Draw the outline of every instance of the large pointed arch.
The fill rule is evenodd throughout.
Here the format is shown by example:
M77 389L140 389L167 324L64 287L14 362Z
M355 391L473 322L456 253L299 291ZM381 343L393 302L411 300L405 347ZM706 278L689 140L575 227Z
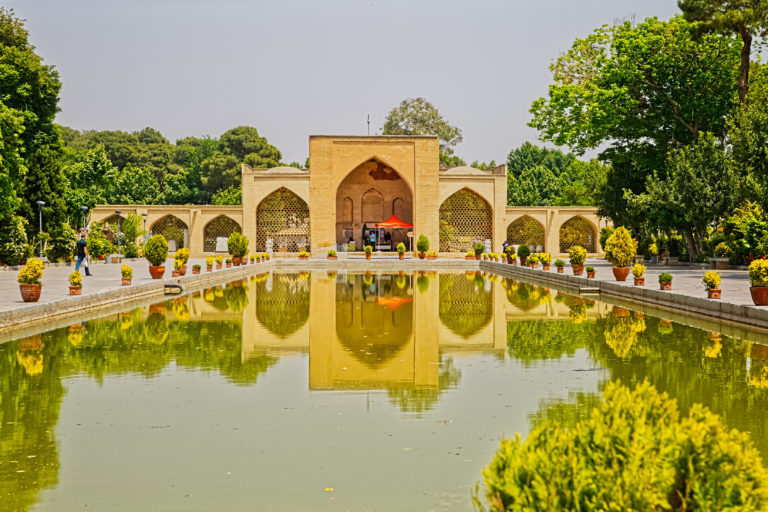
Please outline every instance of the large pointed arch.
M514 245L526 244L536 253L536 246L542 246L542 251L545 244L545 229L543 225L532 217L528 215L523 215L510 223L507 228L507 242Z
M165 237L169 244L169 250L172 252L181 248L188 247L189 233L189 229L186 223L174 215L168 214L155 221L150 228L151 234L155 235L159 234Z
M577 215L569 219L562 224L559 230L559 240L560 252L567 252L570 247L577 245L584 247L588 253L596 253L597 230L596 226L584 217Z
M296 252L310 247L310 225L309 208L306 202L296 194L287 188L281 187L262 199L256 210L256 221L257 225L255 247L256 251L266 251L268 241L272 241L272 251L284 250L290 252Z
M215 252L218 238L222 237L227 238L234 232L242 233L242 229L239 223L230 217L222 214L216 217L207 223L204 228L204 252Z
M488 239L492 239L493 229L493 210L487 201L477 193L468 188L464 187L446 198L440 206L439 215L440 230L439 245L441 252L462 252L470 249L474 240L483 242Z

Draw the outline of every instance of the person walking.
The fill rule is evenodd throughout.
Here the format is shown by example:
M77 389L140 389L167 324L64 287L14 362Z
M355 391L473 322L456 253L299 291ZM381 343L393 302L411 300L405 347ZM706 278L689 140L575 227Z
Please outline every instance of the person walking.
M79 271L80 266L84 261L84 265L86 276L91 276L87 259L87 243L85 239L85 234L81 232L80 239L76 244L77 254L77 261L75 269L77 271Z

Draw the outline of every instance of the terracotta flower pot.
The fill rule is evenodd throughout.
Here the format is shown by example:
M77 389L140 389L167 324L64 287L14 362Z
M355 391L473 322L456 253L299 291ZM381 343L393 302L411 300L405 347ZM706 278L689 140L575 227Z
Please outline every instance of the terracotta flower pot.
M629 309L619 306L613 306L612 311L612 315L616 317L626 317L630 315L630 313Z
M131 285L132 278L122 278L122 285L125 286Z
M186 275L187 267L186 265L182 265L182 266L179 272L181 276L182 276Z
M526 266L526 263L527 257L521 257L519 258L520 262L521 267L522 266Z
M587 278L590 279L594 279L595 277L596 271L588 271L587 274Z
M24 302L37 302L40 297L42 285L40 284L19 284L20 291L22 298Z
M564 267L557 267L557 273L562 273L560 274L564 273Z
M172 277L180 277L181 273L179 270L173 270L172 273Z
M226 268L231 268L232 266L232 262L227 262L226 264Z
M666 281L668 282L660 282L660 289L663 290L671 290L671 285L672 285L671 281Z
M613 267L612 270L616 281L626 281L628 274L629 276L630 268L628 267Z
M200 274L201 269L199 268L193 268L192 273L195 274Z
M69 289L69 295L81 295L82 290L82 286L71 286L70 284Z
M419 252L419 259L425 259L426 255L426 253L424 252Z
M634 277L634 285L637 286L644 286L645 282L645 277L643 276L639 277Z
M768 305L768 287L750 287L750 291L753 301L755 305Z
M721 289L717 288L709 288L707 291L709 300L710 299L721 299Z
M435 256L427 256L427 260L435 260L438 258Z
M301 260L307 260L308 258L304 256L299 256L298 259Z
M163 277L165 270L165 266L149 266L149 270L150 274L153 279L160 279Z
M543 270L545 271L549 271L550 269L550 264L543 264L542 267L543 265Z
M482 256L478 254L475 255L475 260L481 260L481 258Z
M338 257L336 256L327 256L327 260L337 260Z
M213 268L213 266L206 266L206 271L208 272L212 272Z
M572 266L573 274L579 276L583 273L585 265L583 264L572 264Z
M398 253L398 256L399 260L404 260L404 253Z
M465 260L470 260L474 261L475 260L474 256L465 256Z
M370 260L372 257L372 253L365 253L365 258L366 260Z
M508 264L513 264L515 262L511 257L507 257L506 260Z

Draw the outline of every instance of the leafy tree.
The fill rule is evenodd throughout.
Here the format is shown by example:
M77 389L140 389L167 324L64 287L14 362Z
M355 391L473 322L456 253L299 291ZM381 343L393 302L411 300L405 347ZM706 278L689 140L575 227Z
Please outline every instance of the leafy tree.
M129 164L120 171L113 169L107 177L111 185L106 198L108 203L113 204L155 204L160 196L160 190L153 174L148 170L139 168L135 168Z
M535 165L532 167L525 169L520 177L516 180L512 175L508 176L508 202L512 205L523 206L527 206L551 204L560 193L559 184L558 180L554 173L548 168L541 165Z
M767 207L765 190L768 185L768 68L764 65L755 64L753 68L752 81L749 92L749 102L741 108L735 111L728 121L728 139L732 146L733 160L740 175L746 178L742 194L746 199L759 200Z
M190 179L188 170L182 169L179 173L166 175L164 183L162 198L162 204L174 205L189 204L193 203L195 198L194 192L190 189L189 184Z
M241 177L241 163L237 156L233 155L229 155L221 152L216 152L210 157L202 162L200 171L201 175L201 182L203 189L210 197L219 190L228 188L235 185L240 185Z
M23 147L21 136L23 129L23 119L21 113L7 107L0 100L0 226L5 226L11 230L19 225L16 212L20 204L20 199L15 190L21 182L26 171L26 166L21 154ZM13 239L18 239L18 237L2 236L2 247L0 247L0 261L6 262L12 259L17 260L15 254L19 251L23 252L23 247L6 246ZM4 236L11 233L3 233Z
M525 170L538 165L548 168L556 176L558 176L570 167L572 163L576 161L576 156L571 153L566 154L559 150L546 148L537 146L527 141L518 148L512 150L507 157L508 173L518 179Z
M609 167L595 159L593 159L588 162L584 162L580 160L574 160L558 177L558 183L559 195L554 200L553 204L561 206L592 206L596 204L599 197L598 193L604 186Z
M749 87L750 57L754 35L763 36L768 35L768 1L764 0L679 0L678 4L687 20L702 22L701 29L708 32L719 32L738 35L742 42L737 89L741 105L746 104Z
M239 126L224 133L219 140L219 150L225 154L232 155L237 158L238 162L244 162L255 168L269 168L278 166L282 157L280 152L273 146L268 143L266 138L259 136L258 132L255 128L247 126Z
M441 116L436 107L422 97L413 99L409 98L402 101L399 106L392 109L387 116L382 129L382 135L424 135L437 136L439 140L440 152L448 156L453 155L453 147L463 140L460 128L451 125Z
M212 199L211 203L217 205L239 205L242 201L242 191L241 187L232 185L226 189L222 189L215 193Z
M480 162L476 160L470 164L470 167L483 170L488 169L493 169L497 167L498 166L495 161L496 160L492 160L489 162Z
M466 165L465 161L457 155L449 155L441 151L439 154L439 159L440 163L446 167L450 168L462 166Z

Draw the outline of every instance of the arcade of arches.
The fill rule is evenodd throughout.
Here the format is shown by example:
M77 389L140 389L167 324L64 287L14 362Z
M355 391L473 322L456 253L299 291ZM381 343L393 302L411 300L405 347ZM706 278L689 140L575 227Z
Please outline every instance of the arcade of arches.
M595 207L507 207L507 166L482 170L469 167L440 168L438 138L425 136L319 136L309 137L310 170L287 167L260 169L242 165L242 204L233 206L197 205L98 205L91 211L90 222L111 222L116 221L115 211L120 209L122 217L141 214L147 231L168 237L172 250L188 246L193 258L216 253L216 241L238 230L249 238L251 252L270 251L289 254L306 249L316 258L322 258L330 248L339 252L363 250L365 234L393 215L412 227L377 231L377 248L383 251L395 250L397 243L416 239L423 234L429 239L432 250L438 250L446 257L464 255L474 241L481 241L499 253L505 240L514 245L526 243L534 250L560 254L576 243L582 245L592 254L601 254L598 232L607 222L598 217Z

